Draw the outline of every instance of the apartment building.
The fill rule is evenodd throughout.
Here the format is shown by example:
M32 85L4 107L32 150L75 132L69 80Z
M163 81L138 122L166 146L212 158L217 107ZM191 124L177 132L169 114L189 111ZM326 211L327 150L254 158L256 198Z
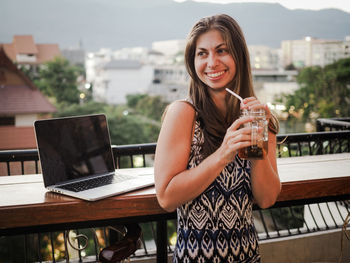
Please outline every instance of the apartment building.
M261 45L249 45L248 47L250 58L251 68L254 69L275 70L281 67L280 62L280 51L281 50Z
M311 37L305 37L304 39L296 40L286 40L281 42L282 56L281 58L283 67L293 64L296 68L300 68L310 66L319 66L323 67L336 61L340 59L350 57L350 35L343 40L318 39Z

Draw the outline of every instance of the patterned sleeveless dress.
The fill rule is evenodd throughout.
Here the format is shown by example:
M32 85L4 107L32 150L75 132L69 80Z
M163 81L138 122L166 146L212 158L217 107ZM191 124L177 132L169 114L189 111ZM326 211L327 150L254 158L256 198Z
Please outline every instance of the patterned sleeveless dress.
M260 256L258 250L258 237L254 226L252 214L252 194L250 176L250 161L240 159L237 154L235 160L227 165L221 173L211 185L200 195L196 198L184 204L177 209L177 241L174 253L173 262L206 262L210 263L243 262L247 263L260 262ZM203 158L200 152L204 141L202 129L198 120L195 123L194 137L192 141L190 157L188 165L188 169L194 168L202 162Z

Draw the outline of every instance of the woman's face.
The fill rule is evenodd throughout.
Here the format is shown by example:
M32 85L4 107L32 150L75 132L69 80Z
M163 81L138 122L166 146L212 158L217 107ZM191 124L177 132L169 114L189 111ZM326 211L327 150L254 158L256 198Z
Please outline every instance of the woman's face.
M229 52L227 46L218 30L211 30L199 36L196 43L195 58L194 62L195 68L196 73L200 80L208 86L213 89L219 89L224 88L232 81L235 76L236 72L236 66L235 62L233 58Z

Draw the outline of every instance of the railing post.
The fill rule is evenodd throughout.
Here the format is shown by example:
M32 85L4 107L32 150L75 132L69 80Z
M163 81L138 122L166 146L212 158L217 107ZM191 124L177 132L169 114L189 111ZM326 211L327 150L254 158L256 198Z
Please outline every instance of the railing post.
M158 221L157 222L157 236L156 240L157 252L157 262L160 263L166 263L167 261L167 221L165 220L160 220Z
M316 122L316 131L318 132L325 131L325 129L321 122L321 120L317 119Z

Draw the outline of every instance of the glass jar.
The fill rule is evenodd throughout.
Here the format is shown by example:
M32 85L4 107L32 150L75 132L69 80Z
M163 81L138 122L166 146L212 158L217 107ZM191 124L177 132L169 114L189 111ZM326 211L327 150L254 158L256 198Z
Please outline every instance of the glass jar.
M251 139L252 145L239 150L239 157L243 159L263 159L267 155L268 151L268 123L264 109L253 110L249 110L245 109L241 111L241 117L247 116L254 117L253 121L244 124L244 127L251 127Z

